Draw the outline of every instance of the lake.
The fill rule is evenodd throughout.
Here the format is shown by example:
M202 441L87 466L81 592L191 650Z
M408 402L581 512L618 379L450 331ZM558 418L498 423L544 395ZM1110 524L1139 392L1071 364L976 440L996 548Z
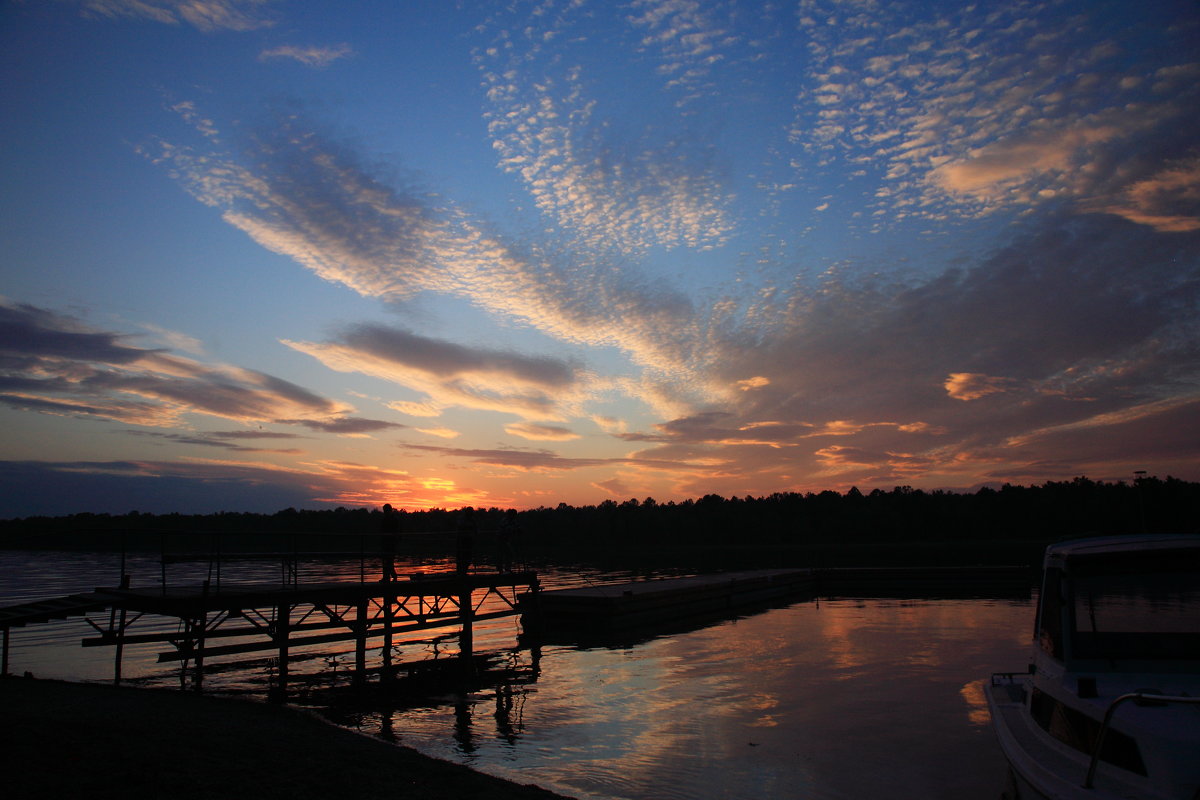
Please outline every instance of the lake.
M1021 669L1027 664L1033 600L996 598L904 599L862 597L798 601L692 630L615 646L544 644L536 650L515 647L517 621L496 620L476 630L476 648L494 650L522 677L422 702L322 708L335 721L451 761L579 798L999 798L1007 769L990 727L981 685L993 671ZM108 554L0 552L0 605L114 584L120 557ZM80 648L90 627L78 620L14 629L11 670L79 680L111 680L112 648ZM264 691L271 667L269 658L246 666L217 665L205 678L206 691L258 696ZM143 685L180 685L178 669L155 663L162 645L126 647L123 675ZM628 573L551 566L540 571L547 587L628 579ZM293 666L292 673L318 678L337 668L345 652L328 649ZM410 639L397 645L401 659L427 657L455 645ZM130 560L135 586L154 581L159 568L156 557ZM309 570L354 580L358 565L314 565ZM248 577L277 578L278 566L256 564ZM321 693L301 694L299 701L320 708ZM198 573L172 575L172 582L204 577Z

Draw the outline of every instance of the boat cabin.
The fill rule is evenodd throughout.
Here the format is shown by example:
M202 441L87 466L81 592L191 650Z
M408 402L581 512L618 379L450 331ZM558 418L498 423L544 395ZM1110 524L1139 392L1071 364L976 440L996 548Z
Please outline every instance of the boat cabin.
M1162 536L1078 540L1048 549L1034 635L1039 647L1038 662L1051 658L1069 672L1197 672L1200 654L1200 536Z

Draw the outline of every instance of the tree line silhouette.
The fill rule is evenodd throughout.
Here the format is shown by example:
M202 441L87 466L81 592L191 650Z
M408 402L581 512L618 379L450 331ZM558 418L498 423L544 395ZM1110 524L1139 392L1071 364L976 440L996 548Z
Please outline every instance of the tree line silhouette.
M1200 483L1143 476L1131 482L1099 482L1084 477L1034 486L1007 485L964 493L898 486L889 491L792 493L727 498L714 494L679 502L631 499L581 506L560 505L518 511L519 549L528 557L547 556L614 557L624 554L655 554L668 559L686 550L709 553L724 564L772 559L799 562L854 560L869 551L887 562L957 560L969 555L983 562L1012 557L1012 543L1021 543L1031 562L1045 543L1078 536L1129 533L1193 533L1200 530ZM207 515L82 513L56 517L30 517L0 521L0 548L156 549L191 538L199 548L215 536L224 550L265 548L273 536L303 537L303 543L288 545L305 550L376 548L383 517L381 509L340 507L320 510L287 509L271 514L228 512ZM460 510L435 508L402 514L401 533L426 548L450 545ZM506 508L481 508L474 511L481 536L499 530Z

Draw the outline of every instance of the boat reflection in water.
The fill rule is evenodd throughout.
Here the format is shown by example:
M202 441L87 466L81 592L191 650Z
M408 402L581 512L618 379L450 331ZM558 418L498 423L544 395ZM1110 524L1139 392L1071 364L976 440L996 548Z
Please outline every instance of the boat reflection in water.
M1139 800L1197 800L1200 796L1200 536L1128 536L1082 539L1051 546L1046 550L1043 583L1035 625L1033 662L1028 673L995 674L986 690L995 729L1011 768L1010 792L1017 798L1077 798Z

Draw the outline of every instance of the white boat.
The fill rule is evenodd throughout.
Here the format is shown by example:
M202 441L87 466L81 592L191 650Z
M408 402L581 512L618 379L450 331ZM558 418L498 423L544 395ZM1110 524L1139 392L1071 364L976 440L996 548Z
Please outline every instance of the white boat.
M1200 536L1121 536L1074 540L1048 547L1033 636L1033 659L1026 673L996 673L985 688L996 735L1011 768L1007 795L1014 800L1045 798L1064 800L1200 800Z

